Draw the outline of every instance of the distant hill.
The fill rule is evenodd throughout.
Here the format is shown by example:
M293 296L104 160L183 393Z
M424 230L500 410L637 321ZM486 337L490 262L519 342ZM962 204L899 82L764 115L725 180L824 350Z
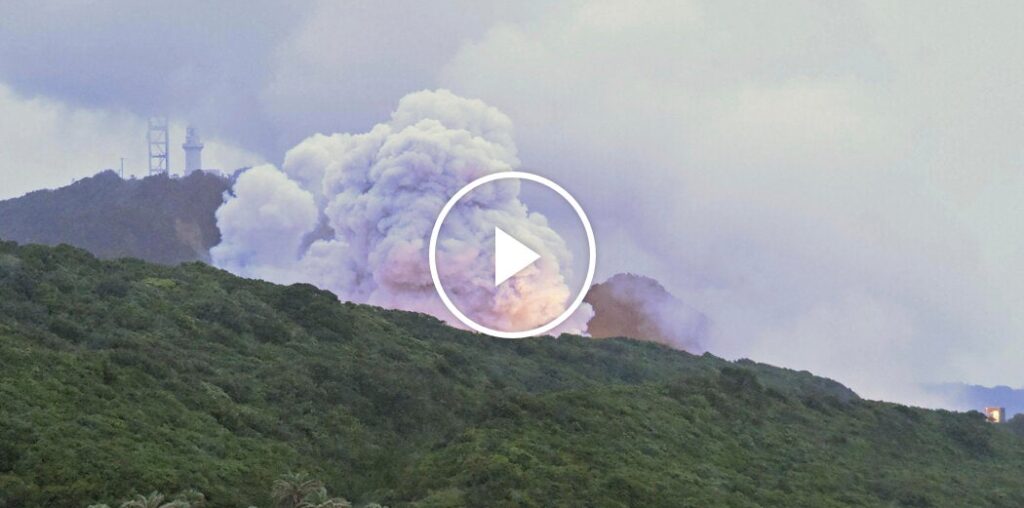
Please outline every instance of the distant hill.
M209 259L208 249L220 242L220 236L214 216L230 183L227 179L201 172L179 179L172 179L162 175L136 180L123 180L112 171L106 171L57 190L43 190L0 202L0 239L26 243L53 245L64 243L86 249L102 258L134 257L156 263L173 264L188 261Z
M926 386L927 391L941 396L950 403L951 407L963 410L980 410L985 407L990 406L1005 407L1009 416L1024 414L1024 388L1015 389L1007 386L988 387L961 383L947 383Z
M596 340L573 336L505 341L454 329L429 316L338 302L335 296L307 285L280 286L241 278L197 262L171 267L130 260L103 261L72 247L19 246L0 242L0 507L81 507L97 502L114 503L135 492L175 492L192 486L206 494L210 507L267 506L270 481L289 470L307 471L359 506L372 500L391 506L1024 506L1024 440L975 414L934 411L863 400L835 381L748 361L731 363L710 355L697 356L652 343L621 339Z

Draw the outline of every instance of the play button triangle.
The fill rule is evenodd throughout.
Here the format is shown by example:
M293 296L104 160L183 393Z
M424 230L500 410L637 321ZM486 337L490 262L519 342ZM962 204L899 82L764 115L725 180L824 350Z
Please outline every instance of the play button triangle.
M505 232L501 228L495 227L495 286L499 285L539 259L540 255Z

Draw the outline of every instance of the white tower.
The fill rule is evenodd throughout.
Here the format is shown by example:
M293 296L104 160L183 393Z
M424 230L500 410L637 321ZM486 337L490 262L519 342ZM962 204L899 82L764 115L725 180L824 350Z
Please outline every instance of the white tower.
M201 152L204 147L195 128L190 126L186 132L186 142L182 145L185 152L185 175L187 176L198 170L202 170Z

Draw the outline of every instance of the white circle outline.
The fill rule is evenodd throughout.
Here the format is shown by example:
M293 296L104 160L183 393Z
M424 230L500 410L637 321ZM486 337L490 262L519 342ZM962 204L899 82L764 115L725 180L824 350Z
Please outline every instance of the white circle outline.
M436 220L431 234L428 251L431 276L435 288L448 310L465 325L478 332L500 338L509 339L519 339L544 334L566 321L582 303L593 281L596 265L596 247L595 236L590 222L581 206L569 192L551 180L535 174L518 171L506 171L486 175L471 182L454 194L442 209ZM470 192L484 184L505 179L518 179L531 181L542 185L556 192L569 203L582 222L587 236L589 255L587 275L573 303L558 317L546 324L532 329L516 332L509 332L493 329L475 322L459 310L449 298L440 281L436 260L436 249L440 228L450 212L458 202Z

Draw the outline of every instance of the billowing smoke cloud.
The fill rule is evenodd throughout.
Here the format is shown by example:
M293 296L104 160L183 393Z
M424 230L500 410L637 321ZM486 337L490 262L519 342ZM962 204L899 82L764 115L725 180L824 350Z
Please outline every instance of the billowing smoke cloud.
M281 170L266 164L240 175L231 195L216 214L223 241L211 251L214 264L239 274L285 283L304 281L332 291L346 300L430 313L455 323L435 293L426 258L432 224L446 201L467 183L490 173L513 170L519 165L510 119L494 107L441 90L412 93L401 100L390 121L361 134L313 135L288 152ZM544 324L561 313L573 295L563 276L573 260L562 238L549 227L545 217L529 210L519 199L519 181L509 180L493 183L470 194L449 215L438 246L439 271L446 288L460 310L478 322L496 329L524 329ZM495 290L491 249L496 225L538 251L543 258ZM590 313L580 311L562 330L580 331Z
M905 393L899 388L953 380L1022 386L1024 279L1024 208L1020 142L1024 135L1024 61L1017 56L1024 2L985 9L965 2L750 2L695 0L552 2L353 2L246 3L244 18L231 2L196 2L156 8L148 3L111 0L62 5L57 17L51 2L0 2L0 79L11 93L0 92L1 195L9 196L117 165L120 155L137 168L146 155L137 133L154 110L196 122L205 137L221 137L271 160L311 132L355 131L384 118L405 91L441 86L488 102L516 119L518 158L560 182L572 184L597 231L600 278L622 271L646 272L712 320L707 349L726 358L745 357L834 377L866 396L930 405L929 394ZM83 106L98 114L137 117L122 129L117 121L95 124ZM314 240L334 236L322 220L300 243L300 254ZM323 191L291 173L286 176L315 197L319 215ZM160 74L136 53L162 53ZM279 277L307 277L285 262ZM72 114L52 115L52 100L66 104ZM329 157L328 151L310 147L309 157ZM337 136L325 136L322 145L345 142ZM58 173L55 168L75 166L83 171Z
M656 342L691 352L703 351L703 342L706 338L708 323L706 316L688 306L676 298L654 279L632 274L617 274L603 283L594 285L589 291L585 301L593 307L594 315L588 324L588 333L595 338L630 337Z
M1023 385L1024 319L1016 309L1024 303L1021 153L1024 63L1006 53L1021 44L1021 33L1006 9L975 9L955 2L921 3L765 4L756 8L744 2L630 2L605 0L563 7L532 20L493 27L484 38L466 43L442 72L440 85L487 100L516 119L524 164L543 163L560 180L588 183L580 197L596 227L602 276L634 270L649 274L712 320L707 348L725 358L747 358L833 377L865 396L932 406L939 401L915 388L917 383L961 380L990 385Z

